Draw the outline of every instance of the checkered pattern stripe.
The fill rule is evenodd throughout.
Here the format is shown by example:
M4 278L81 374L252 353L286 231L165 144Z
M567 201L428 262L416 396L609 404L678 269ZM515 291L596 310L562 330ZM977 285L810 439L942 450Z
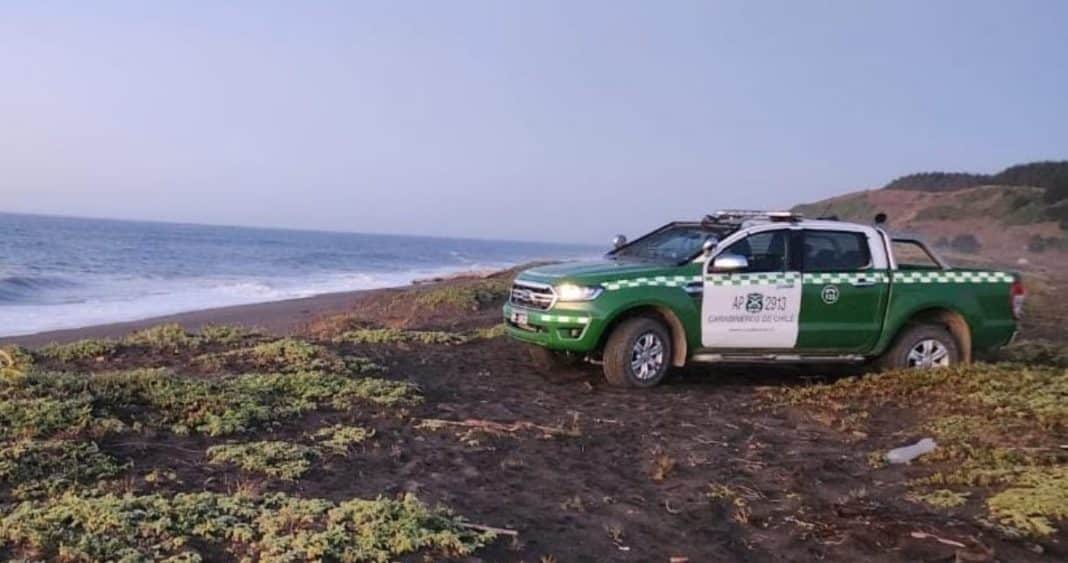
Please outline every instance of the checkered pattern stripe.
M944 270L937 271L921 271L895 272L894 277L895 282L906 284L942 283L1012 283L1015 279L1011 273L1003 272L979 272Z
M546 323L565 324L580 324L584 325L590 323L590 318L588 317L563 315L541 314L532 314L530 319Z
M603 283L602 286L607 291L644 287L683 287L691 283L700 282L701 276L653 276L651 277L641 277L623 280L615 280Z
M882 272L807 273L803 275L795 272L776 272L774 273L708 274L705 281L715 286L751 286L788 284L800 281L804 284L822 285L833 284L847 284L864 281L882 284L890 282L889 273ZM1014 279L1012 274L1005 272L979 272L941 270L937 271L894 271L894 279L899 283L911 284L920 283L1011 283ZM654 276L611 281L601 284L606 291L646 287L684 287L689 284L702 281L701 276Z
M786 272L788 273L779 272L775 273L709 274L706 279L706 283L716 286L758 286L791 284L799 282L802 279L800 273Z
M863 281L877 283L881 284L889 282L889 276L884 272L841 272L837 273L804 273L803 284L821 285L832 284L849 284Z

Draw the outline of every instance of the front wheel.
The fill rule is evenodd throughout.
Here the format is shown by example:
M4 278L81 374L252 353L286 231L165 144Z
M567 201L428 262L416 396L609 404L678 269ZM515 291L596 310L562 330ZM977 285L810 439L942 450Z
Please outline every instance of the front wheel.
M652 387L661 382L668 372L672 355L670 334L663 324L653 319L644 317L637 317L625 321L616 327L610 335L604 349L603 366L605 377L610 384L625 387Z
M898 369L924 369L953 366L960 363L959 347L953 335L946 328L936 325L913 325L905 329L892 346L879 361L880 367L887 370Z

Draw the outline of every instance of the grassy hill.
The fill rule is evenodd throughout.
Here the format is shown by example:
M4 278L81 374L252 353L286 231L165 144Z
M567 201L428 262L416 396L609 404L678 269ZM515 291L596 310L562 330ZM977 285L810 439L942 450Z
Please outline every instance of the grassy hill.
M936 192L952 191L988 185L1036 187L1044 190L1043 197L1049 203L1055 203L1068 199L1068 161L1041 161L1011 166L993 175L962 172L929 172L915 173L900 177L887 184L884 189Z
M834 215L847 221L870 222L876 213L887 213L891 229L921 234L941 249L959 260L1021 265L1033 264L1059 270L1067 267L1065 253L1068 249L1068 161L1034 163L1014 166L993 175L935 172L912 174L894 180L881 189L855 192L820 201L798 205L793 209L811 217Z

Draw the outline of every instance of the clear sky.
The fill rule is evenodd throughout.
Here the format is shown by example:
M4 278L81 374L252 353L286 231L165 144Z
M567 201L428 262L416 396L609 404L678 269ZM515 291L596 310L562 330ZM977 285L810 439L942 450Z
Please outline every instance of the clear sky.
M1021 161L1068 158L1068 1L670 2L581 1L261 2L4 2L0 7L0 210L179 221L500 238L602 242L616 232L635 234L671 219L694 218L721 207L779 207L882 184L901 174L931 169L991 172Z

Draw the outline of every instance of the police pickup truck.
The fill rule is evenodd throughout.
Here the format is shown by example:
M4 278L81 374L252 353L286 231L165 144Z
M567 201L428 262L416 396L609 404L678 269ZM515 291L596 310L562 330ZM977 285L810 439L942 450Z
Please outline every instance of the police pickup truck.
M1025 294L1018 276L1010 272L952 268L915 237L890 235L877 222L873 226L829 220L809 220L788 212L720 211L699 222L672 222L629 243L621 236L603 260L540 266L519 273L503 311L509 336L530 345L533 356L550 367L586 360L602 364L607 381L619 386L650 387L662 381L670 367L694 362L745 363L871 363L880 368L929 368L969 362L974 353L1005 345L1014 337Z

